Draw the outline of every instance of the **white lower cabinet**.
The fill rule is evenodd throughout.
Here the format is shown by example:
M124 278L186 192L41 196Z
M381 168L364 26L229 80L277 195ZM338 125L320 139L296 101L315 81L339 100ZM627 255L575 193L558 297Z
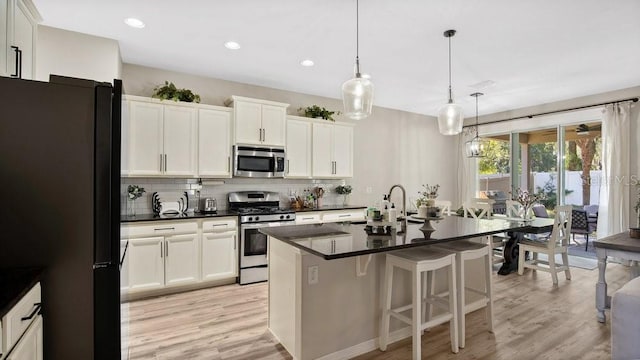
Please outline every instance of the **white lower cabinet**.
M121 231L122 236L121 245L121 294L136 293L140 296L146 296L145 292L157 294L173 287L187 285L191 286L210 281L227 280L235 280L238 274L237 217L221 217L210 219L196 219L189 221L158 221L123 225Z
M13 360L43 360L43 341L42 316L40 313L42 300L40 283L36 283L0 320L0 359Z
M7 360L43 360L43 335L42 316L38 315L7 358Z
M346 235L344 236L338 236L329 238L313 239L310 240L310 247L324 254L333 254L347 252L352 250L353 246L353 235Z
M178 285L188 283L193 283L198 281L198 236L196 232L195 234L169 236L165 238L165 251L164 255L165 267L165 286Z
M202 281L226 279L238 276L238 270L237 259L238 259L236 222L235 218L225 220L209 221L203 223L202 244Z
M150 290L164 287L164 236L130 239L128 251L129 263L128 275L129 291Z

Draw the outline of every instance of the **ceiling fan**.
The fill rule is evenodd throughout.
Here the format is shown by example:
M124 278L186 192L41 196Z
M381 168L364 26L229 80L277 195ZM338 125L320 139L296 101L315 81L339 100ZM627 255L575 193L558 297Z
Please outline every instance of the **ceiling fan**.
M575 131L577 135L589 135L590 130L591 131L600 131L601 129L601 125L595 125L589 126L585 124L580 124L576 127Z

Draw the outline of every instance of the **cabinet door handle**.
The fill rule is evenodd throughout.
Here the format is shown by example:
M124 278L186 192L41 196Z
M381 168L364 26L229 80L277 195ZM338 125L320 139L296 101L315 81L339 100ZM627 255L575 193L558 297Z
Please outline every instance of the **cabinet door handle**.
M154 231L172 230L176 230L175 229L174 227L167 227L165 228L154 228Z
M349 214L345 214L337 216L340 218L348 217L352 216Z
M159 243L160 247L160 257L163 258L163 243L161 242Z
M168 246L168 242L165 242L165 257L168 257L169 255Z
M234 250L236 250L237 244L237 238L235 234L233 237L234 246Z
M21 50L16 46L11 46L11 47L15 52L15 73L10 75L12 77L19 77L20 73L19 70L20 60L20 56Z
M262 128L259 128L259 141L262 141Z
M215 227L224 226L226 227L228 224L224 223L226 224L214 224L212 225L215 229Z
M230 172L231 170L231 157L228 157L227 172Z
M266 141L266 129L263 128L263 141Z
M164 171L167 172L167 156L168 155L164 154Z
M290 160L287 160L287 164L286 168L287 166L286 174L290 174L289 173Z
M21 321L25 321L30 320L36 316L41 308L41 303L34 303L34 310L27 316L21 318Z
M160 172L164 171L163 170L163 154L158 155L160 156Z

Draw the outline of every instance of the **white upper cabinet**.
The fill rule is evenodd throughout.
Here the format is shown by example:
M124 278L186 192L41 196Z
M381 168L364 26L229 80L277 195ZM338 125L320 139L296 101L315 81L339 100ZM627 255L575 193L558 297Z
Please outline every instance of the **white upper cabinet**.
M289 178L311 178L312 174L312 122L300 117L292 116L287 117L286 144L287 168L285 177Z
M199 135L198 142L198 173L200 177L231 178L231 173L232 125L231 113L230 109L225 108L221 109L199 109L198 118Z
M228 105L232 105L234 109L235 137L235 144L265 145L274 146L285 146L286 122L286 110L289 105L283 103L233 96Z
M123 103L122 130L122 175L137 176L169 176L192 177L197 175L197 135L198 131L197 114L197 109L191 106L184 106L163 104L158 101L144 98L126 97Z
M4 31L0 32L0 44L3 48L0 52L0 75L26 79L35 79L35 66L36 56L35 52L37 36L37 23L43 20L31 0L0 0L0 26Z
M314 178L345 178L353 176L353 125L347 124L325 123L313 122L313 171L312 173Z

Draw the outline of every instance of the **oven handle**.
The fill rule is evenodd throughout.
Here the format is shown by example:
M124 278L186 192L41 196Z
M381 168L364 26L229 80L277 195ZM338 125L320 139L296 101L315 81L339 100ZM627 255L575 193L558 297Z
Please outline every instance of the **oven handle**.
M291 220L289 221L268 222L260 223L249 223L241 224L240 227L241 231L245 230L246 229L254 229L266 227L284 226L291 225L295 225L295 221Z

